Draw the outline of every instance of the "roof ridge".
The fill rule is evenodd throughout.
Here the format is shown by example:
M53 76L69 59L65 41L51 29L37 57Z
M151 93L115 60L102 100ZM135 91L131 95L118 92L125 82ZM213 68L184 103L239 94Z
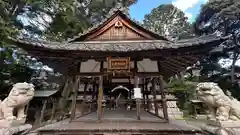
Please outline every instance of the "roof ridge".
M127 8L128 7L123 7L123 5L121 4L117 4L115 8L112 8L109 12L105 17L105 18L95 25L94 25L91 27L90 27L72 38L68 39L67 42L73 42L80 37L85 35L94 30L95 29L96 29L102 25L112 17L115 15L120 14L125 15L130 21L136 25L137 25L143 29L153 34L163 38L164 39L169 41L169 39L159 34L155 31L145 28L145 27L138 24L131 19L125 11Z
M164 40L105 40L97 41L99 40L95 41L82 41L72 42L75 43L87 43L85 44L91 43L89 44L94 43L151 43L162 42L175 43L170 41Z
M93 30L97 28L109 19L115 14L118 12L122 12L121 13L126 15L126 13L124 11L126 7L125 7L120 3L118 2L116 6L114 8L110 9L109 13L105 16L105 18L98 23L98 24L88 28L88 29L85 30L81 33L80 33L72 38L68 39L67 42L71 42L78 38L79 37L88 33Z

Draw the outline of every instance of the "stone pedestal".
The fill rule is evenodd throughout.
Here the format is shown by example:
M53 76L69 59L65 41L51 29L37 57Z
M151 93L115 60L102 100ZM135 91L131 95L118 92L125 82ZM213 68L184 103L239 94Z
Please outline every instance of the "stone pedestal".
M168 112L169 118L178 119L182 119L183 117L183 112L181 112L177 105L177 101L169 101L167 102ZM173 97L171 97L171 99L176 99Z
M240 133L240 121L213 121L209 120L206 125L202 126L202 130L206 132L211 133L217 135L239 135Z
M167 109L169 118L174 119L183 119L183 112L181 112L177 105L177 98L176 100L175 96L171 95L166 95L167 98L173 100L171 101L167 101L167 107L168 107ZM151 108L150 112L155 113L154 108L154 103L151 103ZM160 116L163 116L163 112L162 108L158 108L160 109L158 111ZM161 99L161 95L157 95L156 97L157 99ZM160 106L161 106L161 104L157 105ZM149 95L150 97L151 99L151 95Z
M10 121L2 119L1 121L0 119L0 128L8 128L17 126L25 124L26 119L24 118L25 119L18 120L14 120Z
M14 126L12 127L4 128L0 128L0 135L11 135L23 132L31 129L32 127L33 126L29 124L25 124L25 125Z
M179 108L168 108L168 114L169 118L176 119L182 119L183 117L183 112L180 111Z
M231 120L227 121L216 121L208 120L207 123L207 125L216 126L216 127L231 128L240 128L240 121L229 121Z

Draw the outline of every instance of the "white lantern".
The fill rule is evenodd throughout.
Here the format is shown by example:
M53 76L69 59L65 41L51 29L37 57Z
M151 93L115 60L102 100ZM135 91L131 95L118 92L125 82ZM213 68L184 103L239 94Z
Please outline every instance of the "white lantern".
M134 98L137 99L142 99L142 95L141 90L140 88L134 88Z

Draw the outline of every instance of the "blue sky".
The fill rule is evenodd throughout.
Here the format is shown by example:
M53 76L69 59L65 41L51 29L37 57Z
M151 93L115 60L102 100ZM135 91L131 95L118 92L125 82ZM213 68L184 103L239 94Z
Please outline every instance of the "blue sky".
M188 16L189 20L192 21L193 21L199 12L200 8L201 5L207 2L207 0L138 0L138 2L130 7L130 16L135 19L139 21L142 21L144 17L144 15L150 13L152 9L157 7L161 4L173 4L180 9L185 12L186 16Z

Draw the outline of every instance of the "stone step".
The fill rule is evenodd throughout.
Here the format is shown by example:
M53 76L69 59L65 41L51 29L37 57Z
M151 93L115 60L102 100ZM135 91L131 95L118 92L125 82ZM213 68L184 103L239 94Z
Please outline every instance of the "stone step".
M142 131L137 132L133 132L129 131L123 132L120 131L116 132L100 132L102 131L98 132L90 131L86 132L74 131L70 132L59 132L57 133L55 132L41 133L41 135L53 135L51 134L58 135L72 134L77 135L182 135L180 134L187 135L204 135L200 133L199 133L181 132L183 131L179 132L164 132L160 131L154 132L151 131L147 132L140 132Z

